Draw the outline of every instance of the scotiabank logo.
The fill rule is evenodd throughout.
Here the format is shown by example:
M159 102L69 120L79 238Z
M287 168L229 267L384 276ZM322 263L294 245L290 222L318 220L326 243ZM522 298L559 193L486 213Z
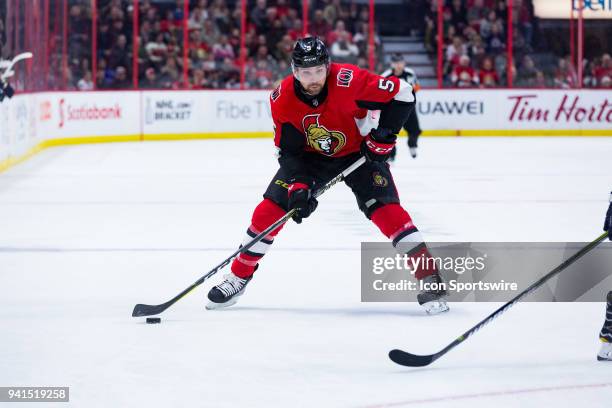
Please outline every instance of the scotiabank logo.
M601 102L593 103L586 101L576 94L572 95L564 94L559 104L551 110L550 103L545 108L537 103L547 105L548 96L539 101L538 95L534 94L526 95L515 95L507 97L513 104L508 120L514 122L528 122L533 123L537 122L584 123L612 123L612 103L608 102L607 98Z
M122 108L117 104L111 107L105 106L100 107L95 104L84 103L77 107L67 103L63 97L59 103L59 117L60 115L59 127L62 128L68 121L92 121L119 120L122 116Z

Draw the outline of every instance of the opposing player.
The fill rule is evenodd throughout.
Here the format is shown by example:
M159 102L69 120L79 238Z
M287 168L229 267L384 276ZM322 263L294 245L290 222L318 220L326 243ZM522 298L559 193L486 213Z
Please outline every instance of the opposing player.
M11 98L14 94L14 90L9 83L9 78L13 76L15 72L13 69L16 64L21 61L32 58L33 54L30 52L25 52L15 56L12 60L4 60L0 59L0 102L2 102L6 97Z
M421 235L402 206L388 165L386 161L395 145L396 135L414 107L415 100L411 85L397 78L385 78L368 72L352 65L331 63L326 47L319 38L308 37L297 41L292 54L293 75L286 77L270 96L271 109L274 125L274 141L279 153L280 168L274 176L252 216L252 222L247 230L245 242L249 241L293 208L297 210L292 219L299 224L317 209L317 200L313 198L313 192L353 163L363 154L367 159L366 163L347 176L345 182L353 191L360 209L393 243L397 250L411 257L430 256ZM259 262L271 246L282 225L248 250L235 258L224 281L209 291L207 309L213 309L234 305L252 279ZM428 313L433 314L448 310L443 291L435 287L441 280L435 266L426 264L414 271L417 279L435 285L424 285L430 289L417 294L418 301ZM370 111L381 111L377 124Z
M612 291L610 291L607 296L606 318L600 333L601 347L597 357L601 361L612 361ZM604 224L604 231L608 231L608 237L612 242L612 192L611 194L609 207L606 214Z
M418 80L414 70L406 67L406 63L402 55L398 53L391 55L391 68L380 74L386 78L397 77L407 82L412 86L415 93L418 91L419 87ZM418 139L422 132L420 127L416 109L413 109L403 126L408 135L408 145L410 153L414 159L417 155ZM392 155L393 159L395 155L395 150Z

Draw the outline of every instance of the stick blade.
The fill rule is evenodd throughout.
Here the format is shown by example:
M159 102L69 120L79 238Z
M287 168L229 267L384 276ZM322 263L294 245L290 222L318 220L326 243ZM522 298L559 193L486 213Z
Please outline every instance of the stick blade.
M17 62L25 59L29 59L33 57L33 54L30 52L25 52L17 55L13 58L13 62Z
M163 312L166 308L166 304L158 305L136 304L133 310L132 317L139 317L157 315Z
M394 349L389 352L389 358L395 363L403 366L414 367L422 367L428 365L434 361L434 355L418 355L412 354L398 349Z

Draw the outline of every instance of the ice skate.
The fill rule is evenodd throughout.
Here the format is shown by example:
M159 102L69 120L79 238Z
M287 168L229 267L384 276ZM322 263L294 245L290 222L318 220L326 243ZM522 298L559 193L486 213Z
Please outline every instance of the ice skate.
M215 286L209 291L208 296L209 301L205 308L208 310L212 310L229 307L237 303L238 299L244 292L247 285L252 278L252 276L245 279L238 277L232 273L224 275L225 280Z
M606 317L602 328L600 334L600 339L602 343L597 358L600 361L612 361L612 291L610 291L607 296L606 313Z
M612 343L611 343L604 339L601 339L602 341L601 347L597 355L597 360L600 361L612 361Z
M417 301L425 310L427 314L433 315L445 312L449 310L445 297L447 293L445 289L441 287L435 287L441 285L443 282L439 274L432 275L429 275L422 279L421 285L432 286L430 287L425 287L417 296Z

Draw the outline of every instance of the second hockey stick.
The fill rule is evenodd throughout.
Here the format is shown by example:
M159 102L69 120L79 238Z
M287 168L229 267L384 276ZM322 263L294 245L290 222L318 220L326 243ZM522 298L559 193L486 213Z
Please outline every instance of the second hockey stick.
M4 69L4 72L0 76L0 81L5 83L7 79L15 74L13 67L19 62L23 60L32 58L33 54L30 52L25 52L15 56L12 60L2 61L2 64L0 64L0 69Z
M292 209L246 244L242 246L231 255L200 278L187 288L173 298L166 302L158 305L153 305L139 304L135 305L132 315L134 317L148 316L157 315L163 312L219 271L221 269L230 263L235 256L246 251L278 227L286 222L295 214L296 210ZM342 181L351 173L359 167L366 161L365 157L361 157L338 175L324 185L313 194L313 198L317 198L337 183Z
M550 272L541 278L515 297L457 338L443 349L434 354L426 355L416 355L397 349L389 351L389 358L394 362L400 365L412 367L420 367L429 365L447 353L483 327L502 314L523 298L537 289L550 279L558 274L590 251L607 238L608 233L606 232L591 242Z

